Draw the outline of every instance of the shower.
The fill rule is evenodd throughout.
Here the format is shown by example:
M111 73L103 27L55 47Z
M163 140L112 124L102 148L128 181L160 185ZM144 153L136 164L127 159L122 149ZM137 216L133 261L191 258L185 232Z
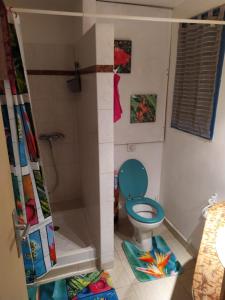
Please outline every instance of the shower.
M55 142L61 139L64 139L65 137L66 136L62 133L58 132L51 132L53 133L44 134L40 134L39 136L39 140L43 141L47 141L49 145L52 160L55 173L55 182L53 187L49 193L50 194L51 194L55 191L58 186L59 182L59 177L54 154L53 146L53 142Z

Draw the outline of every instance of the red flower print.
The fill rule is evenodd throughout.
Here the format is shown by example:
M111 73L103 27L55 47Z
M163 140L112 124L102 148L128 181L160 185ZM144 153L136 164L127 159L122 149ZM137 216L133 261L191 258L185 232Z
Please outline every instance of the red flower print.
M56 263L56 255L55 248L55 244L54 243L51 245L49 245L49 250L50 258L53 263Z
M27 201L26 206L26 210L27 220L28 224L29 224L33 225L37 223L37 216L35 200L33 199L29 199L29 201Z
M139 109L144 113L142 114L147 113L149 112L149 108L143 100L139 103L138 108L139 106Z
M138 111L137 113L136 111L136 117L139 122L142 122L144 118L143 112L142 111Z
M114 55L114 60L115 66L122 65L122 66L126 66L129 62L131 58L131 55L130 55L123 50L123 49L116 47L115 46Z

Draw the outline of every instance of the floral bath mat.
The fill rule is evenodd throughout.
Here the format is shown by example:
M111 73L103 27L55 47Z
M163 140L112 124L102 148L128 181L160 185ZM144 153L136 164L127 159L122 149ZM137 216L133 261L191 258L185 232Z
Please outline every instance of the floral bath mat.
M41 285L37 287L28 287L29 300L119 300L114 289L112 286L112 281L110 276L107 272L101 271L97 271L84 275L80 275L67 278Z
M171 251L164 239L160 236L156 236L152 238L153 250L146 252L140 249L132 243L128 241L124 241L122 245L123 249L125 253L129 263L135 276L139 281L144 282L153 280L178 274L181 272L181 265L174 254Z

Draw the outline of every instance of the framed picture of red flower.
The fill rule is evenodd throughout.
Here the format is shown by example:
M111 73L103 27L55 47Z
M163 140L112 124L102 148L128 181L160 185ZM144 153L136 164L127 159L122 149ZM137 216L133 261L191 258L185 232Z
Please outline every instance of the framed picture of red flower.
M144 95L132 95L131 97L130 112L130 123L138 123L155 122L156 120L156 113L157 99L157 95L151 94L148 94Z
M117 73L131 73L131 59L132 45L132 41L130 40L115 40L114 43L114 68L117 69Z

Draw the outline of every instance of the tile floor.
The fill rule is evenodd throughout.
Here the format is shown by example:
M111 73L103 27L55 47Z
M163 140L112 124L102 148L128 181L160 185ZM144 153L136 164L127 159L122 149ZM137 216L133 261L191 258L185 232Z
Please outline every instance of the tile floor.
M115 232L115 253L114 268L109 272L112 276L113 282L120 300L192 300L191 291L192 281L195 264L195 261L192 257L165 226L164 224L154 231L154 235L161 235L166 241L179 260L183 267L183 273L180 275L143 283L137 281L131 269L121 246L122 240L131 238L133 229L126 218L119 221L119 222Z

